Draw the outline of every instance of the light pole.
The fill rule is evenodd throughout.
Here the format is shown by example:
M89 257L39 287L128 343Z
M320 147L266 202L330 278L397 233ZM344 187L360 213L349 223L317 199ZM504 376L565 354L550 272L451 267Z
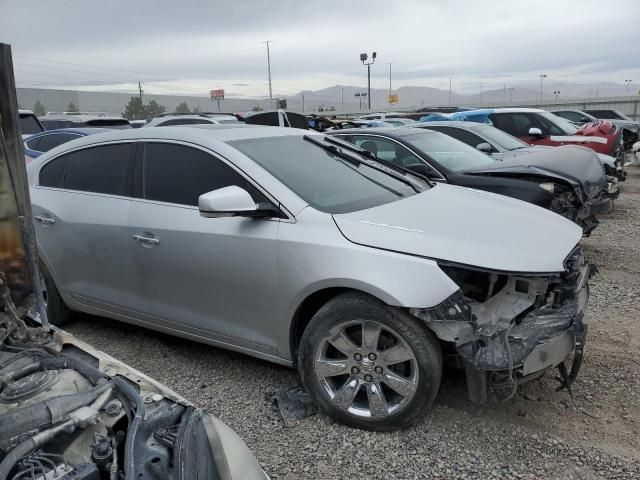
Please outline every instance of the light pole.
M630 83L633 81L630 79L626 80L625 79L626 89L626 94L628 97L629 93L629 89Z
M554 90L553 93L555 97L555 101L557 104L558 96L561 92L558 90Z
M540 102L538 103L542 104L543 88L543 79L547 78L547 75L545 74L541 74L539 75L540 81Z
M270 108L273 108L272 99L272 82L271 77L270 56L270 46L271 40L268 40L261 43L267 44L266 45L267 49L268 71L269 94L270 104Z
M377 55L375 51L372 54L371 61L369 62L367 61L369 57L367 53L360 53L360 60L362 61L363 65L367 66L368 84L367 96L368 102L368 110L371 111L371 103L370 72L370 67L375 61Z
M452 98L452 76L449 76L449 92L448 101L448 105L451 106Z
M512 104L512 100L514 87L510 87L508 88L509 92L509 102L510 106Z
M389 67L389 90L388 99L389 107L391 107L391 102L392 86L391 71L392 63L388 63Z

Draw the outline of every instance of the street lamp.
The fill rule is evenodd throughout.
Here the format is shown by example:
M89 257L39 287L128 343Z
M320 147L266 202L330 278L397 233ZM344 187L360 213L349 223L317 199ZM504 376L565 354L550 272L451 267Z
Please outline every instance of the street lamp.
M509 92L509 105L513 104L512 103L512 100L514 87L510 87L508 88Z
M630 79L626 80L625 79L626 89L626 94L628 97L629 93L629 89L630 83L633 81Z
M553 93L555 96L555 101L557 104L558 96L561 92L558 90L554 90Z
M370 76L370 67L375 61L377 55L375 51L372 54L370 63L367 61L369 57L367 53L360 53L360 60L362 61L363 65L367 66L368 82L368 89L367 93L368 105L368 110L371 111L371 99Z
M539 75L540 81L540 102L538 103L542 104L543 88L543 79L547 78L547 75L545 74L541 74Z

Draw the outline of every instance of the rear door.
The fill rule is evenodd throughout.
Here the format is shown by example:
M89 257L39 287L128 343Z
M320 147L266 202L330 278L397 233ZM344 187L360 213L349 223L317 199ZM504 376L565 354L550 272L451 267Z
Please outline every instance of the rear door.
M126 222L131 192L135 143L116 143L81 149L59 156L48 162L41 168L37 185L32 189L31 196L39 251L63 296L70 297L77 302L111 311L120 311L128 304L130 297L130 264L126 234Z
M210 152L189 145L174 143L149 142L143 144L136 165L136 199L132 200L128 223L128 244L134 266L133 279L138 297L136 310L143 313L148 321L158 325L242 347L274 353L277 345L277 332L275 318L276 278L275 249L279 219L234 217L222 218L202 218L196 205L200 195L219 188L236 185L246 189L258 203L269 201L249 180L223 160Z

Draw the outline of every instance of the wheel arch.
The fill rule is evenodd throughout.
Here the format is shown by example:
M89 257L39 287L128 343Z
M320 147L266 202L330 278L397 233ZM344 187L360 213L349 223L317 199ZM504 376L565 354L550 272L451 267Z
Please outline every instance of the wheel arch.
M343 285L339 286L325 286L317 289L309 293L300 301L291 318L289 333L289 354L294 367L297 363L297 356L298 350L302 336L307 326L317 311L324 305L332 299L341 294L348 292L362 293L380 301L388 305L398 305L398 301L386 293L365 284L359 285Z

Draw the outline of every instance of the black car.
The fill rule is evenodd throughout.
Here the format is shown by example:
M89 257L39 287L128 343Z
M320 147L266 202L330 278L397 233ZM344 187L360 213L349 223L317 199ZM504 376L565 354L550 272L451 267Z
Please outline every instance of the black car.
M585 155L585 149L569 146L545 150L527 155L499 161L451 137L436 131L402 127L398 128L381 128L341 130L330 135L343 139L371 153L381 160L426 176L433 180L505 195L532 203L555 212L573 221L583 228L584 234L588 235L598 224L595 214L609 209L608 186L604 170L596 154Z

